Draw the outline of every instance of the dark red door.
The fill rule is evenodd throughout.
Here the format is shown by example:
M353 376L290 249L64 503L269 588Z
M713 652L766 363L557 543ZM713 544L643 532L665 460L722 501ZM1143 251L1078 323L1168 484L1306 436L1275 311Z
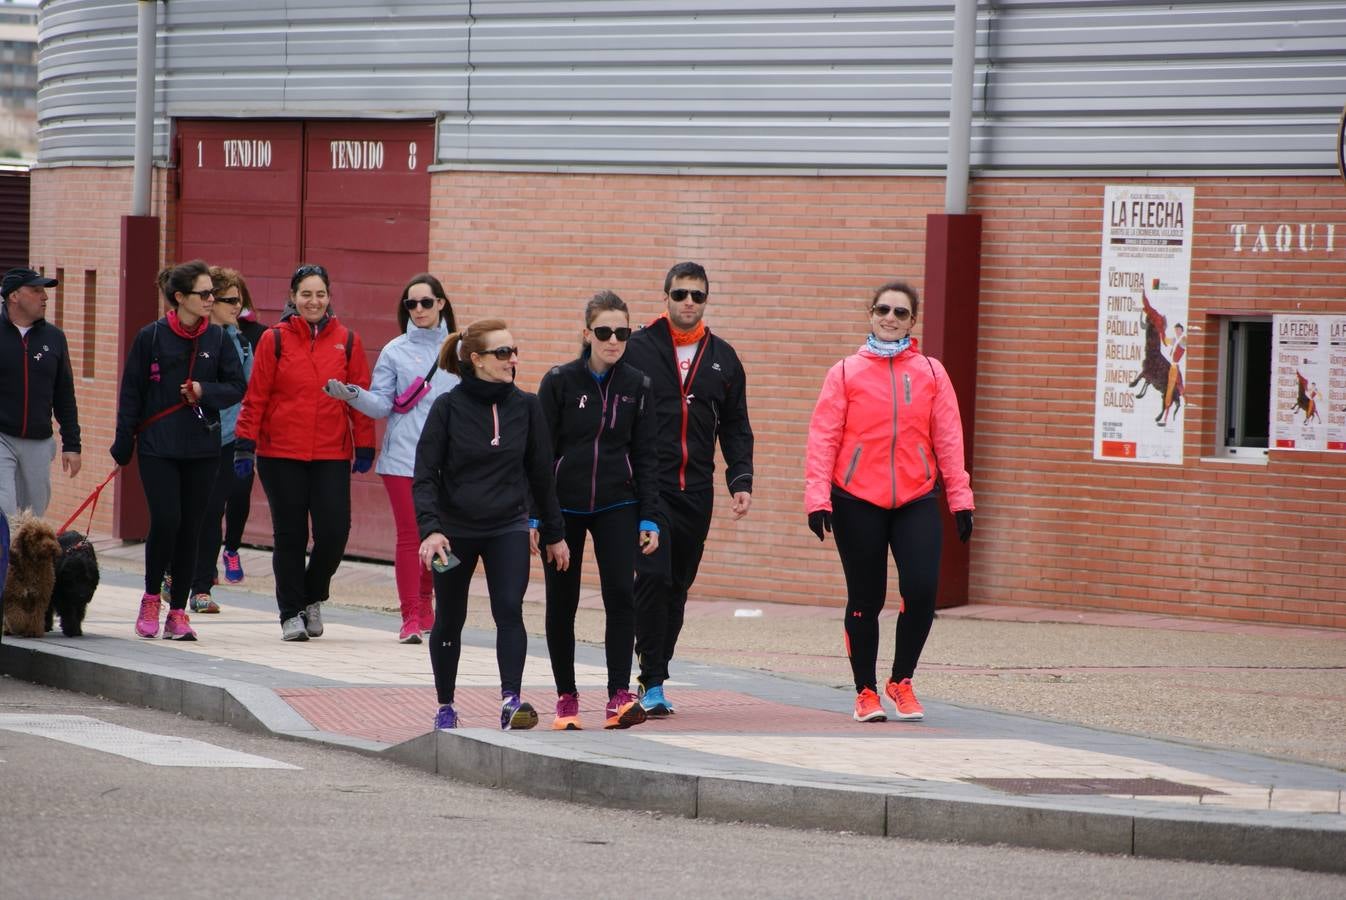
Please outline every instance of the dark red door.
M427 166L432 154L435 127L429 122L354 121L350 122L308 122L306 129L303 222L303 260L324 265L332 278L333 307L341 320L360 334L372 369L382 346L397 335L396 308L403 284L412 276L425 271L428 264L430 181ZM394 530L387 496L377 475L371 473L352 477L352 524L348 553L390 559L394 548ZM378 437L382 441L383 423L379 422Z
M428 265L430 183L427 167L433 157L434 126L432 122L385 121L203 121L178 123L180 190L176 257L235 267L244 274L263 323L275 323L287 300L290 275L299 263L321 263L331 274L334 313L361 336L371 368L382 346L396 334L396 305L401 285ZM351 536L348 553L390 559L394 548L394 530L386 496L376 474L353 476ZM270 544L271 526L264 496L257 486L246 538L250 542Z

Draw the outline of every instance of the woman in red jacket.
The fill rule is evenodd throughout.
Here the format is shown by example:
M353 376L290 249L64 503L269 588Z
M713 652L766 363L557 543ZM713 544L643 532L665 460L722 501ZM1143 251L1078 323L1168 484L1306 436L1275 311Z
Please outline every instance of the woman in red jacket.
M350 473L369 471L374 459L374 429L372 420L323 392L329 378L368 389L372 375L359 337L330 313L330 276L322 266L304 264L292 275L289 307L279 324L267 330L257 344L253 371L236 427L235 472L242 479L252 473L254 460L269 503L273 527L273 568L283 641L303 641L323 634L320 604L328 598L331 579L343 555L350 528ZM310 517L312 521L312 551L305 566Z
M956 519L960 541L966 542L972 534L974 502L964 461L962 428L955 393L942 364L921 354L911 332L920 305L916 290L903 282L889 282L877 290L869 307L871 332L864 346L829 369L811 420L807 445L805 501L809 527L823 541L824 530L833 532L848 587L844 629L857 695L854 718L863 722L887 720L877 692L878 617L886 598L888 553L897 564L902 601L896 624L896 649L891 676L884 689L900 720L919 720L925 715L910 682L933 621L942 543L942 527L937 501L941 488Z

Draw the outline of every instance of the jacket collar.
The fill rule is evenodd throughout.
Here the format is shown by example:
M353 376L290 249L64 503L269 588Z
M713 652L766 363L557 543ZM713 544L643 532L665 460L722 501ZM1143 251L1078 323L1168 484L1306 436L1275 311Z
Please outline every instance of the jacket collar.
M417 344L426 343L432 343L436 346L441 345L448 336L447 326L441 317L436 327L428 328L420 328L409 320L405 332L409 341Z

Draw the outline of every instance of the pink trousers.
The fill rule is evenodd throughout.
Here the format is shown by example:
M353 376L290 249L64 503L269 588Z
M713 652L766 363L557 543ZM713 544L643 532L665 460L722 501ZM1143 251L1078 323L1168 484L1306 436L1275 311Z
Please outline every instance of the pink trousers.
M420 540L412 493L412 478L405 476L381 475L390 502L396 531L394 570L404 630L409 625L417 625L421 631L429 631L434 624L433 602L433 574L420 564L419 555Z

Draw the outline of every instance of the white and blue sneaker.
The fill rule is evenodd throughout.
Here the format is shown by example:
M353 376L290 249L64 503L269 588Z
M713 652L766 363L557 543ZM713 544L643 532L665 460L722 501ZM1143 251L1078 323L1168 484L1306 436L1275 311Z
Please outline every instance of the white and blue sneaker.
M528 703L521 700L518 694L510 692L504 692L502 697L500 721L502 730L526 730L535 727L538 722L538 716L534 708Z
M641 688L640 704L648 716L654 718L662 718L674 714L675 710L672 704L666 699L662 685L657 685L647 689Z
M436 730L451 730L458 727L458 719L456 712L451 704L445 704L440 706L435 718L434 726Z

